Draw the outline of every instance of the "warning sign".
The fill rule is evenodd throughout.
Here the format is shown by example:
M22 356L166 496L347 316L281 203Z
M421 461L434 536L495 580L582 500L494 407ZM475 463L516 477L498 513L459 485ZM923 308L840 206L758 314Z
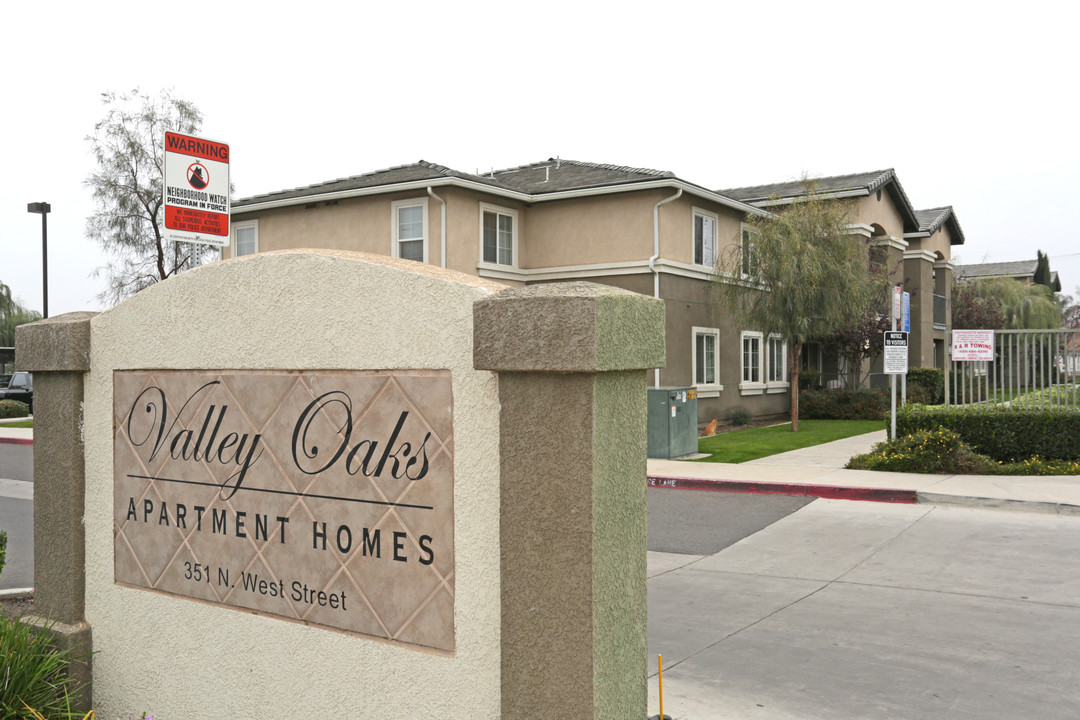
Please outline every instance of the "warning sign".
M165 181L164 185L165 237L171 240L224 246L229 243L230 226L229 167L229 146L223 143L170 132L165 133Z
M954 361L994 361L994 330L983 330L954 330L952 334L952 350L951 354Z
M908 333L900 331L885 331L884 338L883 370L887 374L906 374L908 370Z

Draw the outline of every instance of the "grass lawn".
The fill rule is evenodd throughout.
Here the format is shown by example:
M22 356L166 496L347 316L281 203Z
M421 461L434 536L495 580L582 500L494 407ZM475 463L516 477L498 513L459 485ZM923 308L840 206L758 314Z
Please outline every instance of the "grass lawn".
M33 428L33 420L22 420L24 421L12 422L8 422L0 421L0 427L15 428Z
M844 438L884 429L886 425L881 421L843 420L800 420L798 433L791 433L790 423L769 427L733 431L711 437L699 439L699 453L709 453L710 457L697 460L703 462L740 463L788 451L825 443Z

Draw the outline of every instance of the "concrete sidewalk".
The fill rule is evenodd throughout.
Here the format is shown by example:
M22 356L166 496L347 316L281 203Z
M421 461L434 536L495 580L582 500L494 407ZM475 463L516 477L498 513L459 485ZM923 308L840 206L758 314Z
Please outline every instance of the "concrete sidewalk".
M916 502L1002 508L1061 514L1080 514L1080 476L1015 477L970 475L945 475L848 470L843 467L851 456L869 451L873 445L886 438L884 430L776 455L741 464L729 464L648 459L649 486L735 492L796 494L820 497L906 503Z

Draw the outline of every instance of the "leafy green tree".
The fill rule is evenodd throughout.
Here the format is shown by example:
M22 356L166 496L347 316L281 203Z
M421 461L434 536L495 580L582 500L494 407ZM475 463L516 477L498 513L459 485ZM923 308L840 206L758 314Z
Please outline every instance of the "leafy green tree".
M20 304L12 295L8 286L0 281L0 347L13 347L15 342L15 329L18 325L42 319L41 313L29 309Z
M798 431L798 380L803 346L807 341L833 335L851 324L853 310L883 305L887 294L885 272L871 272L868 245L850 230L852 206L844 201L820 198L815 182L805 180L806 194L803 199L772 215L747 217L747 242L737 243L719 256L715 283L719 301L741 326L761 331L766 338L776 334L788 342L791 430Z
M1048 257L1040 249L1037 253L1037 264L1033 279L1034 283L1053 289L1052 275L1050 270Z
M982 299L989 305L995 305L1000 308L1001 324L986 329L1055 329L1061 327L1062 316L1060 303L1051 289L1043 284L1026 284L1013 279L1003 278L992 278L958 285L953 295L970 293L971 297ZM961 327L954 320L954 327Z
M1080 328L1080 287L1076 287L1076 295L1068 295L1061 297L1061 326L1064 328Z
M956 283L953 290L952 309L952 325L954 329L1004 329L1005 319L1000 298L991 295L981 296L976 293L976 283Z
M136 90L124 94L102 93L106 113L88 139L98 168L85 180L97 207L86 223L86 237L96 242L111 256L109 264L95 271L95 275L105 274L107 281L106 289L98 297L105 302L115 303L182 270L189 262L189 256L181 246L163 237L163 211L164 133L168 131L194 135L201 127L202 115L194 105L166 91L155 99Z

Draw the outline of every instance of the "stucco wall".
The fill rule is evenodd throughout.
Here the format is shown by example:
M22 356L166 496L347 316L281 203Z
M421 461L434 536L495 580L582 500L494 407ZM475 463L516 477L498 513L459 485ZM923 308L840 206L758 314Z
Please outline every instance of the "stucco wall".
M885 230L886 234L898 238L903 238L904 234L903 220L887 190L883 189L879 200L875 191L866 197L856 198L852 222L869 225L878 224Z
M502 289L498 284L404 261L346 253L291 251L236 259L200 268L154 286L91 321L91 371L86 377L84 432L86 452L86 617L93 629L95 707L102 718L147 710L159 718L351 717L424 718L497 717L500 699L500 598L498 392L494 374L473 370L472 333L473 301ZM205 604L196 601L113 584L113 370L138 368L448 369L452 375L455 453L456 647L452 654L438 653Z

